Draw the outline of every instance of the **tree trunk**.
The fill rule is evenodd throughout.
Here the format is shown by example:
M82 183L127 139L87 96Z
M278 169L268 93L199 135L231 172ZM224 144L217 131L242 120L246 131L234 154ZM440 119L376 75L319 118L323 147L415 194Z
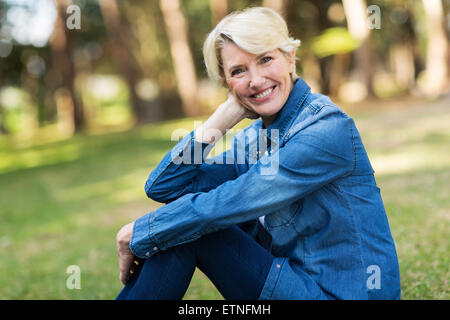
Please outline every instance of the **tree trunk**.
M348 69L350 57L350 53L345 53L343 54L335 54L333 57L332 66L330 71L329 94L332 96L338 96L339 89L346 79L346 73Z
M375 70L374 55L372 54L372 50L370 42L370 30L367 24L367 13L366 15L367 5L365 0L342 0L343 5L349 31L351 35L362 43L360 47L355 50L355 63L356 73L358 77L365 85L368 91L369 95L374 96L373 85L373 78Z
M124 27L121 23L119 12L116 0L99 0L100 9L104 18L106 27L107 27L111 42L112 43L113 57L128 86L130 98L130 103L136 117L138 123L143 123L146 117L146 114L143 101L139 98L136 91L137 77L136 69L130 54L131 50L130 46L127 40L127 35L125 34Z
M85 126L85 122L82 102L76 93L75 86L75 71L70 52L70 45L68 39L64 16L65 18L68 1L56 1L58 14L56 20L53 34L50 43L52 51L53 68L60 71L62 76L62 87L66 89L68 99L71 100L70 103L73 107L73 125L75 131L81 131Z
M415 72L413 51L414 49L410 42L398 42L390 47L389 51L391 68L394 74L395 79L398 86L401 90L409 89L413 86L414 82L414 78Z
M214 26L228 14L228 0L210 0L211 16L211 22L213 26Z
M0 104L0 134L4 134L7 133L7 132L4 126L4 122L3 107L1 103ZM2 83L3 77L2 79L3 72L2 74L3 68L3 61L4 60L0 59L0 88L2 88Z
M448 44L445 33L443 6L441 0L423 0L423 4L425 11L427 23L428 43L427 47L426 62L427 95L428 94L433 97L441 94L445 92L447 83L447 56Z
M187 32L187 24L180 8L179 0L160 0L160 6L163 16L164 21L170 44L170 48L174 69L178 89L183 106L184 113L188 116L194 116L199 114L199 109L197 99L197 79L193 60L188 41Z
M273 9L279 13L282 17L286 17L286 10L287 0L264 0L263 2L263 6L266 7Z

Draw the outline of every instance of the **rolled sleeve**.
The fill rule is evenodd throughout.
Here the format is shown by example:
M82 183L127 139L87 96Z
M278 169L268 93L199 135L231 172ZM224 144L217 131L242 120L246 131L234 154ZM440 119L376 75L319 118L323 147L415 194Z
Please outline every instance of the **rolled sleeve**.
M151 216L149 215L144 215L135 221L132 235L129 246L132 253L138 257L143 258L147 258L151 256L151 252L148 250L154 245L150 238L150 228L151 224L149 220L150 220Z
M215 145L197 141L194 137L194 130L176 144L174 148L166 154L164 158L150 174L145 184L145 191L148 197L155 201L163 203L169 203L188 193L203 192L213 189L225 181L236 178L237 174L233 157L234 151L230 149L215 157L211 158L206 158Z

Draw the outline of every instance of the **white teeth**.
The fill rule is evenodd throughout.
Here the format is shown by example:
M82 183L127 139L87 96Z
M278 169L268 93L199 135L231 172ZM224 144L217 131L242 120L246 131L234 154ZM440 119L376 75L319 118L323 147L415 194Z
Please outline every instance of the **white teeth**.
M254 96L259 99L260 99L265 97L271 93L274 88L273 87L268 89L267 90L260 94Z

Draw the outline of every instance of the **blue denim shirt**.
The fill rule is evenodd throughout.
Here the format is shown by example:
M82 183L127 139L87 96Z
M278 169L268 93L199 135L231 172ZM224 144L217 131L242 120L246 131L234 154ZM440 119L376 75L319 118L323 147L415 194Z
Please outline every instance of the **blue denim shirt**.
M215 157L206 157L212 146L195 141L193 131L178 142L150 174L145 186L146 193L150 198L167 204L136 220L129 249L138 257L148 258L158 251L195 240L203 235L238 224L276 257L274 261L259 299L399 299L401 293L398 261L384 206L374 178L373 171L354 121L341 110L326 96L310 92L310 88L302 79L298 79L288 99L275 120L265 129L260 118L236 135L230 149ZM264 215L264 227L257 219Z

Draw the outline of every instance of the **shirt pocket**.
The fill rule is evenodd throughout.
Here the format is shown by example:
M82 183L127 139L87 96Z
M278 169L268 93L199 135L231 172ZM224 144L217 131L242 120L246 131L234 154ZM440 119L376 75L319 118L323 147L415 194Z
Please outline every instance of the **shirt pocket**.
M265 227L269 230L273 230L285 226L292 224L297 213L301 211L303 200L301 199L279 210L273 212L265 216L264 221Z

